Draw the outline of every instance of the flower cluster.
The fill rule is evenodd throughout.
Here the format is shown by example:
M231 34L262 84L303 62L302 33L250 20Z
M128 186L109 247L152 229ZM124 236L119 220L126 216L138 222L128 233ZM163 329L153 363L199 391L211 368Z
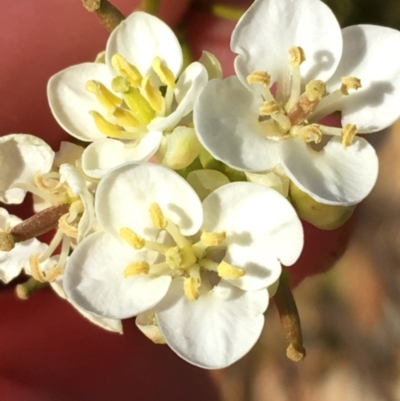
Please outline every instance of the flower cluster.
M68 133L88 146L64 142L57 154L42 140L29 134L12 134L0 138L0 200L6 204L21 203L27 192L32 192L35 214L24 222L0 208L0 280L7 283L23 272L32 277L16 289L22 299L35 289L48 284L87 318L107 330L122 332L122 319L135 317L138 328L155 343L164 343L190 363L209 369L226 367L245 355L260 337L270 297L279 296L283 267L293 265L301 254L304 241L300 217L323 229L337 228L349 218L356 204L369 195L378 175L378 161L374 148L360 134L378 131L392 124L400 115L400 65L392 62L393 52L400 44L400 32L388 28L362 25L341 30L331 10L318 0L256 0L238 23L232 35L231 48L236 53L235 76L223 79L221 66L215 56L205 51L199 61L184 62L181 46L173 31L159 19L143 12L135 12L118 25L110 35L105 50L95 61L72 66L52 76L48 84L48 99L53 116ZM36 239L44 233L52 233L49 244Z

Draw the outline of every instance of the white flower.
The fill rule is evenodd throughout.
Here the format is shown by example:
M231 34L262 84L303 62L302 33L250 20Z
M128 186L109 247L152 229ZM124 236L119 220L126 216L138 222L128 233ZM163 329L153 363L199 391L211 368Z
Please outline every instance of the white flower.
M52 165L54 157L54 153L48 144L41 139L35 136L27 134L11 134L0 137L0 201L9 204L18 204L22 202L26 194L26 190L19 186L20 183L27 184L33 184L36 173L47 173L50 169Z
M360 202L370 191L377 179L378 163L374 149L362 138L353 136L358 132L363 133L378 131L392 124L400 116L400 59L396 50L400 47L400 32L389 28L369 25L350 26L341 30L332 12L320 0L256 0L239 21L232 35L231 48L238 55L235 60L236 77L209 82L195 106L194 120L200 141L215 158L238 170L253 172L267 171L281 164L288 177L302 190L319 202L335 205L350 205ZM324 126L320 119L337 110L341 111L343 129ZM321 151L315 151L315 144L321 141L320 146L325 145Z
M22 269L26 268L29 264L29 257L34 254L43 252L48 246L34 238L32 239L16 243L13 249L9 251L0 251L0 280L6 283L20 275ZM12 228L20 223L21 219L13 215L9 215L8 211L0 207L0 230L2 233L9 232Z
M186 125L185 119L192 111L194 102L207 81L207 70L200 62L191 63L181 74L183 62L182 51L178 40L173 32L165 23L153 16L142 12L134 12L113 31L108 40L105 55L105 63L85 63L70 67L54 75L48 83L48 100L54 116L62 127L73 136L84 141L93 142L85 151L82 158L83 171L90 176L99 178L110 169L125 162L148 160L159 148L163 132L172 131L178 124Z
M281 274L281 263L289 266L297 260L303 245L303 234L301 224L289 202L273 190L256 184L243 182L224 185L212 193L202 203L187 182L174 172L159 165L130 163L112 170L100 181L96 194L95 208L98 221L103 230L90 235L79 244L69 259L65 271L64 288L70 299L86 311L110 318L128 318L154 308L157 322L166 341L174 351L193 364L208 368L227 366L241 357L253 346L261 332L264 319L262 315L268 304L268 286L275 284Z

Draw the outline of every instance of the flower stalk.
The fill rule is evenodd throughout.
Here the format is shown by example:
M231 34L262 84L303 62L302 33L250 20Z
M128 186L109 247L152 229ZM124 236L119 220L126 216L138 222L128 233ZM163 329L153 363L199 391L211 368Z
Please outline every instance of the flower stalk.
M48 286L50 282L40 282L33 278L30 278L25 282L16 286L15 291L18 298L22 300L27 300L33 292L37 290Z
M294 362L300 362L306 355L306 351L303 345L302 333L300 319L296 304L292 293L289 286L289 275L285 270L282 273L277 291L274 297L275 303L277 307L283 329L288 345L286 352L287 357Z
M82 0L84 7L90 12L96 13L101 22L110 32L114 30L125 18L121 11L120 11L112 4L107 0Z

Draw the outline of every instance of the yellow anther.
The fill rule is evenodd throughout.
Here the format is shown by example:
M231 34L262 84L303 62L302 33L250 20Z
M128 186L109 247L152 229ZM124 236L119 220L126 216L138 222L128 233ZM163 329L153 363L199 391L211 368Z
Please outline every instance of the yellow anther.
M356 125L352 124L348 124L343 127L341 135L341 142L344 148L346 148L352 144L354 138L357 133L357 129Z
M133 65L128 62L124 57L119 54L113 54L111 61L112 65L117 72L121 75L128 77L132 86L136 88L140 86L142 80L142 76L138 69Z
M259 111L260 115L263 116L270 116L282 113L282 110L279 104L274 100L269 100L271 101L266 101L260 106Z
M220 277L230 279L238 279L245 275L245 271L244 270L234 266L224 261L222 261L217 268L218 274Z
M340 90L342 94L347 96L349 94L348 90L351 89L358 90L362 86L361 84L361 80L355 77L347 76L341 78L342 84Z
M294 67L301 65L306 59L304 51L301 47L293 46L289 48L289 53L291 58L290 63L291 66Z
M204 231L201 235L201 240L204 245L209 246L218 246L224 241L226 237L226 233L224 231L222 232L212 232Z
M7 252L12 250L15 246L15 242L13 236L9 233L5 232L1 232L0 235L0 251Z
M303 126L300 132L300 136L306 143L311 142L320 143L322 139L322 132L318 126L318 125L313 124L311 125Z
M145 96L153 109L154 110L158 112L162 112L164 109L165 101L159 89L153 86L150 81L150 76L146 76L142 81L141 88Z
M174 74L172 72L168 67L162 64L162 62L161 58L157 56L153 60L152 65L153 69L156 73L160 79L162 83L174 89L176 87Z
M59 276L63 274L63 270L56 264L50 268L46 273L46 281L48 281L50 283L55 281Z
M108 109L112 108L116 106L120 106L123 100L114 94L104 86L101 82L93 80L89 80L91 81L87 81L85 87L88 92L95 94L97 99L102 105Z
M137 261L139 262L134 262L129 264L124 270L123 274L125 278L126 278L133 275L148 274L150 269L150 265L145 261Z
M167 221L164 216L160 207L157 203L152 203L149 209L149 210L152 222L154 226L160 229L165 228L167 224Z
M78 228L69 223L69 219L70 215L71 214L67 213L60 217L60 218L58 222L58 228L65 234L69 237L74 238L78 238L79 232L78 233Z
M116 125L106 120L101 114L96 111L91 110L93 111L89 111L89 113L93 118L96 125L99 131L103 134L110 137L116 138L120 138L121 136L121 132Z
M308 99L313 102L318 101L322 99L326 92L326 86L324 82L320 80L312 80L306 85L305 89L305 93Z
M138 250L143 248L146 244L146 240L142 237L129 228L127 227L122 227L120 230L120 235L129 245Z
M250 84L261 84L269 87L270 83L270 75L265 71L254 71L254 72L247 76L247 82Z
M133 127L137 128L141 126L141 125L138 119L129 111L123 108L119 107L115 107L110 113L111 116L115 118L116 122L121 126L126 128L129 127Z
M166 259L166 263L173 269L187 269L194 265L197 261L194 251L191 245L186 245L182 247L172 247L167 251L165 255Z
M198 299L199 298L198 285L199 284L197 279L193 277L186 277L184 281L184 290L185 294L190 301L194 301Z

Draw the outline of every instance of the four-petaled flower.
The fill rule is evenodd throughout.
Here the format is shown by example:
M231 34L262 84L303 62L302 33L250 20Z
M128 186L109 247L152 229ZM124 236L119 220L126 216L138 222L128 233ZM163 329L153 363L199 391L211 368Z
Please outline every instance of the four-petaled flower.
M400 32L389 28L369 25L350 26L341 30L333 14L327 6L318 0L256 0L239 21L232 35L231 48L237 55L235 62L236 77L210 81L196 103L194 111L194 122L200 141L215 158L238 170L257 172L267 171L281 164L288 177L302 190L321 203L336 205L351 205L359 202L370 192L377 178L378 162L374 149L362 138L355 136L357 132L366 133L378 131L392 124L400 115L400 66L396 50L400 45ZM338 109L342 113L342 129L327 126L320 120Z
M281 273L281 264L292 265L297 259L303 247L303 233L301 224L293 208L285 198L272 189L256 184L243 182L224 185L209 195L202 203L192 188L176 173L160 165L131 163L114 169L102 178L96 193L95 211L101 230L89 236L80 243L69 259L65 270L64 287L69 298L83 309L101 316L116 318L128 318L154 308L156 320L170 347L190 363L209 368L228 366L242 356L255 344L263 326L263 314L268 304L268 287L277 283Z
M82 156L82 168L89 176L99 178L110 169L127 161L147 161L158 149L165 131L171 132L178 127L177 140L192 143L198 143L194 130L185 119L192 111L194 102L205 85L208 77L206 68L200 62L193 62L181 73L183 62L182 49L173 31L163 22L154 16L141 12L134 12L113 31L108 40L105 53L105 62L84 63L70 67L54 75L48 82L48 100L54 116L62 127L73 136L81 140L93 143L87 147ZM196 157L200 148L197 144L198 151L192 155L192 159Z

